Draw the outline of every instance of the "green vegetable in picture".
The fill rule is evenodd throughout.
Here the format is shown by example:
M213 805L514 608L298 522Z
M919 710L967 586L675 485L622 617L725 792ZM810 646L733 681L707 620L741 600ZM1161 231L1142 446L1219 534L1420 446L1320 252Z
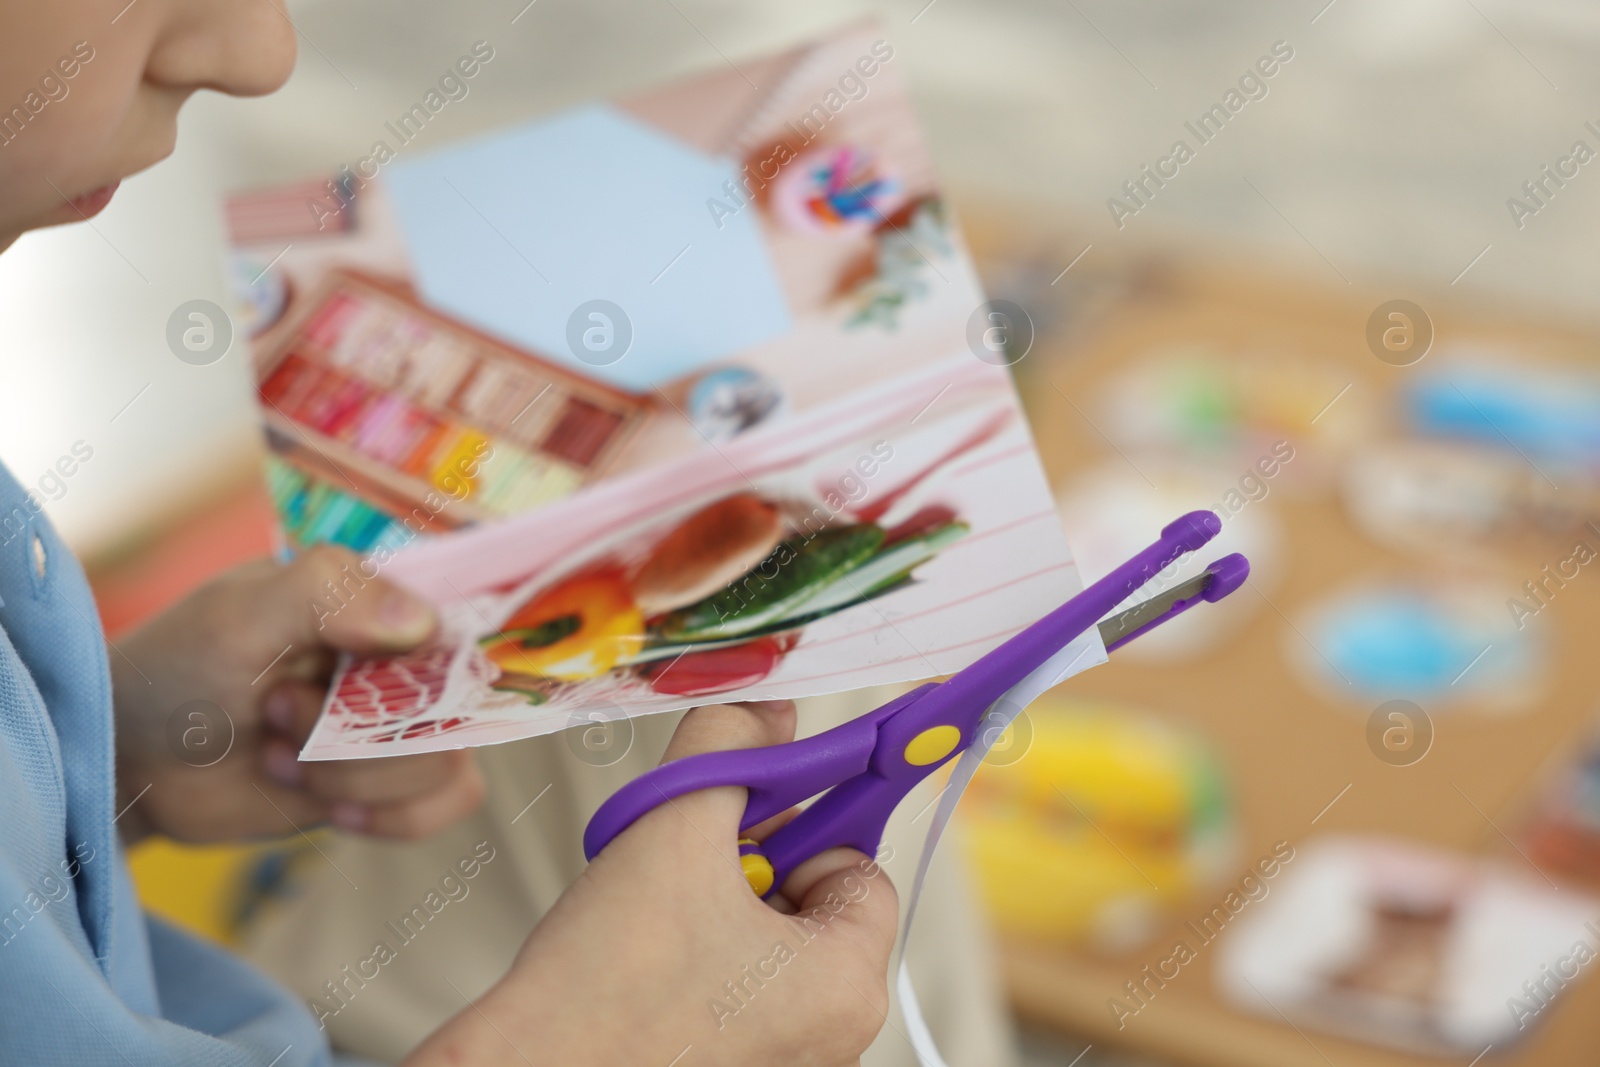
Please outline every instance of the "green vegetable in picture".
M581 618L575 614L560 617L531 628L513 629L492 634L480 639L480 645L488 645L503 641L507 641L524 650L548 647L578 631L582 624Z
M803 605L806 614L813 617L832 612L869 598L875 594L908 578L912 570L931 559L946 547L969 532L970 527L964 522L953 522L897 543L880 551L856 567L842 574Z
M749 633L791 614L840 577L874 555L884 540L884 529L869 522L821 532L809 538L793 538L780 543L769 557L733 584L711 596L663 616L656 628L661 638L671 641L715 640Z

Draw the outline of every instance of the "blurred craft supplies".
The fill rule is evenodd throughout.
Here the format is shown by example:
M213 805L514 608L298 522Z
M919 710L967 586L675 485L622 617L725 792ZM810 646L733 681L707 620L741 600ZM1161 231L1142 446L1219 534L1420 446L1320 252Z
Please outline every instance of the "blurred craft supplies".
M1036 701L997 744L975 776L962 810L968 832L962 836L982 895L1002 932L1037 943L1083 945L1106 952L1124 951L1149 939L1200 889L1216 885L1238 859L1238 832L1223 762L1198 733L1125 706L1080 701L1059 690Z
M1313 689L1333 694L1350 691L1371 702L1402 698L1437 709L1465 703L1479 710L1506 713L1529 710L1542 694L1549 656L1546 641L1538 631L1517 625L1517 620L1506 608L1505 592L1516 588L1502 567L1479 573L1466 568L1419 567L1373 580L1352 580L1302 611L1299 624L1306 638L1282 641L1286 655Z
M1492 1045L1500 1050L1523 1035L1572 981L1580 979L1600 953L1600 900L1558 889L1532 875L1485 860L1383 838L1333 837L1308 843L1270 896L1242 914L1237 929L1222 943L1218 979L1233 1002L1257 1012L1422 1053L1470 1059Z
M1579 883L1591 891L1600 891L1600 738L1591 726L1576 743L1564 746L1548 759L1538 776L1541 783L1529 811L1520 819L1524 824L1519 837L1530 859L1542 869L1568 881Z
M1364 353L1350 353L1350 324L1372 311L1363 297L1251 267L1231 272L1211 256L1144 271L1160 281L1100 312L1072 346L1056 345L1017 367L1084 581L1093 580L1099 559L1114 559L1128 517L1159 511L1175 475L1195 471L1191 506L1210 505L1226 520L1216 551L1245 550L1254 567L1252 588L1204 615L1205 658L1175 646L1185 619L1118 655L1142 657L1173 644L1169 662L1188 656L1181 669L1099 671L1028 709L1033 730L1027 760L980 769L964 802L970 851L1001 929L1010 934L1001 950L1012 999L1025 1017L1163 1063L1424 1064L1423 1058L1357 1044L1331 1046L1274 989L1249 972L1266 1000L1241 983L1225 985L1218 950L1264 913L1287 887L1273 878L1269 898L1238 907L1220 883L1190 882L1187 893L1166 905L1157 891L1183 887L1185 873L1172 871L1190 841L1148 841L1149 831L1191 833L1181 811L1092 805L1115 785L1087 788L1091 774L1135 775L1148 796L1183 801L1169 767L1119 759L1118 738L1061 715L1054 704L1079 703L1149 710L1194 725L1223 758L1240 843L1258 857L1283 832L1301 852L1284 874L1316 854L1289 823L1313 827L1382 825L1456 850L1469 838L1460 819L1497 836L1448 784L1452 779L1562 885L1581 872L1596 889L1599 779L1591 765L1530 822L1497 813L1501 798L1524 794L1532 752L1573 731L1594 704L1587 659L1598 601L1575 541L1600 543L1584 522L1600 515L1580 464L1583 419L1564 417L1560 435L1505 426L1515 447L1455 394L1457 409L1423 420L1410 412L1409 389L1426 375L1429 393L1449 392L1458 352L1498 353L1501 379L1583 382L1593 335L1579 337L1542 317L1517 322L1491 305L1430 308L1459 338L1430 353L1425 363L1398 372ZM1513 1033L1484 1054L1486 1041L1448 1061L1583 1064L1592 1060L1592 961L1562 988L1535 967L1517 975L1516 1022L1505 998L1489 1006ZM1282 363L1313 362L1340 374L1312 389L1292 387L1303 375L1196 374L1172 360L1173 382L1156 395L1157 413L1117 423L1105 402L1091 407L1082 396L1111 397L1131 371L1166 353L1205 352L1244 368L1258 352L1275 352ZM1388 683L1434 692L1404 754L1373 740L1374 704L1396 697ZM1230 485L1278 438L1292 442L1297 456L1230 518L1220 506ZM1352 469L1380 463L1379 449L1424 448L1446 459L1450 477L1412 468L1380 484ZM1210 631L1234 606L1257 610L1273 639L1219 641ZM1396 590L1425 624L1394 647L1382 637L1408 625L1393 601L1372 596ZM1352 1041L1392 1044L1389 1027L1341 1021L1337 1030ZM1509 596L1540 610L1527 581L1552 609L1531 618L1516 608L1532 644L1519 648ZM1099 247L1061 283L1115 268ZM1353 679L1349 685L1273 612L1272 604ZM1469 373L1460 384L1498 424L1514 397L1485 406ZM1075 230L1055 243L1056 271L1084 246ZM1269 552L1234 541L1254 519L1282 565ZM1422 757L1423 737L1440 738L1421 767L1402 770L1390 759ZM1157 886L1144 879L1092 828L1080 829L1085 814ZM1430 932L1393 963L1427 959ZM1057 759L1053 741L1076 744L1070 771ZM1548 981L1543 1007L1520 983ZM1236 382L1255 387L1259 403L1241 403ZM1545 960L1554 969L1574 944L1564 943ZM1223 880L1239 885L1233 859L1224 858ZM1196 683L1221 676L1237 682L1219 689ZM1150 938L1136 953L1117 936ZM1130 978L1150 1011L1125 993ZM1416 1018L1418 1006L1404 1003L1395 1014ZM1512 876L1522 859L1506 846ZM1211 929L1238 925L1213 943ZM1544 897L1523 898L1536 915ZM1124 1006L1108 1013L1108 991Z
M801 696L956 671L1062 602L1078 583L1008 371L968 350L968 321L985 303L968 256L945 214L889 42L859 26L765 62L762 92L725 70L614 104L592 105L387 165L378 177L345 175L315 194L324 211L305 212L306 187L253 192L230 202L242 299L251 311L272 489L290 548L335 540L368 555L362 569L406 583L439 605L444 627L436 645L404 657L346 663L304 758L374 756L496 742L704 702ZM316 607L331 614L360 592L358 579Z

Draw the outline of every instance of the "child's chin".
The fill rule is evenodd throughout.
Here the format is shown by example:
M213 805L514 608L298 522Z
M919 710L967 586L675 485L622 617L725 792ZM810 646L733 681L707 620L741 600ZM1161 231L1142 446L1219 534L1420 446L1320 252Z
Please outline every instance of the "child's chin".
M85 221L99 214L110 202L121 182L114 183L69 199L64 197L34 221L28 224L24 229L40 229ZM9 243L4 232L0 233L0 250ZM17 235L11 234L9 240L14 240Z
M109 204L120 185L120 180L73 198L64 206L74 219L88 219L98 214Z

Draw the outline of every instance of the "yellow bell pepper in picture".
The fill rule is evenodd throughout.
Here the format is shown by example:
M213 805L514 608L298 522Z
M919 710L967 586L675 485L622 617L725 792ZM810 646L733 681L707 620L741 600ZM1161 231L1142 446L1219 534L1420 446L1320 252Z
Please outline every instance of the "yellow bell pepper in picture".
M481 641L487 657L505 672L573 682L597 677L638 653L644 638L644 620L621 571L607 570L573 576L540 593L510 617L500 632Z

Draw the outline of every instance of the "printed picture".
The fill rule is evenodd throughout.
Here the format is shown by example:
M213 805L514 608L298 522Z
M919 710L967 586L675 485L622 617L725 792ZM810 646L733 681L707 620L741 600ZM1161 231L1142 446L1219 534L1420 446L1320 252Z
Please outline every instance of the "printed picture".
M952 672L1070 596L1077 579L972 264L938 188L890 40L869 23L764 61L758 88L728 68L610 104L588 105L450 144L424 130L324 181L246 192L229 203L242 320L250 324L272 492L287 553L330 541L361 552L365 570L408 584L437 603L446 625L436 644L411 656L347 662L304 758L350 758L499 741L717 700L808 695Z

